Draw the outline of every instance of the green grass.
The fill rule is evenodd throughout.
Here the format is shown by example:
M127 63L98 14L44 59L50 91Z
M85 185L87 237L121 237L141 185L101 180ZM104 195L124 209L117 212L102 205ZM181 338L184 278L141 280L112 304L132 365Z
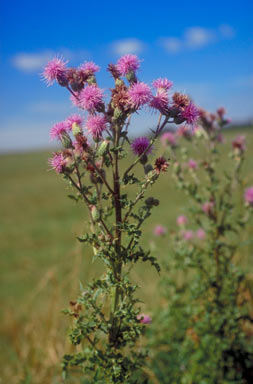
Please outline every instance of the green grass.
M103 270L99 262L92 263L91 251L76 241L75 237L83 232L86 228L86 213L84 207L68 199L69 190L64 181L53 172L48 170L47 160L49 152L4 155L0 156L0 172L1 178L0 201L1 220L0 224L1 278L0 298L2 310L0 331L2 340L0 350L2 370L0 383L45 383L57 383L59 379L59 360L62 354L71 348L66 340L67 319L60 312L78 292L79 280L84 284L93 276L97 275ZM148 248L151 244L153 227L158 223L173 229L175 225L175 219L178 214L186 212L187 201L185 195L176 189L169 170L151 190L148 195L158 196L161 204L154 211L153 217L145 224L143 242ZM141 298L147 303L145 309L149 311L160 302L157 287L159 276L148 266L138 265L132 276L142 288ZM253 161L251 157L253 149L253 129L247 131L248 152L244 172L248 177L246 181L247 185L253 185ZM253 245L242 247L242 263L248 268ZM224 147L223 169L227 167L226 155L230 147L231 139L237 132L226 132L227 143ZM160 240L160 247L155 250L159 258L166 257L166 248L168 248L168 238ZM198 147L193 152L193 158L198 157Z

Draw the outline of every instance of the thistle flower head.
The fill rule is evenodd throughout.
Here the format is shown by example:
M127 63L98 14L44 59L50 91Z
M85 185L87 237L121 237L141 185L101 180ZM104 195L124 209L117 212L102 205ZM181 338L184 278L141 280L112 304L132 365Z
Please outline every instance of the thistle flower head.
M197 169L197 162L194 160L193 159L189 159L189 161L187 163L188 168L195 170Z
M194 124L197 120L199 116L199 111L197 107L192 103L190 103L190 104L183 108L182 113L181 111L181 116L185 119L188 124Z
M210 201L205 202L202 206L202 211L208 215L210 215L214 207L214 202Z
M80 65L80 69L82 70L89 75L93 75L100 70L100 67L93 62L91 60L90 62L86 62Z
M174 147L176 146L177 142L175 134L171 132L166 132L162 134L161 138L161 142L164 146L169 145L173 148Z
M143 154L146 150L149 147L150 143L149 139L146 137L140 137L138 138L137 138L132 142L131 147L134 153L135 154L139 156ZM152 147L151 147L147 150L146 154L150 154L152 151Z
M240 152L244 152L246 148L246 146L245 139L246 139L244 135L239 135L235 138L236 139L232 141L232 147L235 149L239 150Z
M56 139L60 140L63 134L70 130L69 124L65 121L61 122L59 122L53 125L53 126L50 131L50 139L52 140Z
M56 57L55 58L48 62L49 63L45 66L44 71L42 75L45 80L49 86L53 84L55 80L56 81L63 78L65 76L67 68L66 67L67 62L63 61L64 60Z
M138 82L131 85L128 91L129 100L130 104L133 108L137 109L141 106L147 104L151 99L152 95L151 90L149 86L143 82Z
M95 85L88 85L79 93L78 102L79 106L91 113L94 113L97 109L103 102L102 98L103 96L103 92L100 88Z
M196 237L200 240L201 240L205 239L206 235L205 231L201 228L199 228L196 232Z
M253 205L253 187L250 187L246 189L244 195L245 202L249 204L249 205Z
M153 109L159 110L162 113L166 113L168 109L169 98L167 93L166 90L162 89L158 89L160 90L156 93L156 95L151 97L150 106Z
M135 72L140 66L140 61L136 55L130 54L126 54L119 59L117 63L117 68L120 74L123 75L123 76L132 71Z
M173 85L173 82L169 80L166 78L159 78L154 81L153 82L153 87L159 90L160 89L168 91Z
M194 234L192 230L186 230L182 232L183 239L187 241L192 240L194 236Z
M148 324L152 323L152 319L149 315L143 314L139 314L137 317L137 318L140 322L140 323L144 324Z
M166 172L167 169L169 165L167 161L164 157L160 157L156 159L155 162L154 168L155 170L158 175L162 172Z
M106 130L107 126L107 122L104 116L96 115L95 116L91 115L90 115L87 120L86 123L86 128L87 130L94 138L99 139L102 137L102 133Z
M188 222L188 220L186 216L182 215L181 215L177 217L177 223L179 226L183 226L187 224Z
M78 114L74 114L70 116L66 119L66 124L68 128L68 130L72 130L72 127L74 123L78 125L79 126L81 126L83 122L83 118L79 115Z
M59 152L60 153L55 152L57 153L53 153L53 157L48 159L49 164L53 170L54 168L56 172L60 174L61 173L63 173L65 165L66 165L66 160L64 157L63 153Z
M156 225L153 232L156 237L157 235L157 237L165 235L167 231L166 227L165 227L161 225Z

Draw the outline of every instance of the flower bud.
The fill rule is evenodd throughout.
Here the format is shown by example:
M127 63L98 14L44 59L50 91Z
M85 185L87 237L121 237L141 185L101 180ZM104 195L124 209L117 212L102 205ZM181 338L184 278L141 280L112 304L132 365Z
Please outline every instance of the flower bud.
M110 143L110 141L106 140L104 140L100 145L97 153L98 153L99 156L101 156L105 155L108 151Z
M89 76L87 80L87 82L89 85L96 84L96 80L94 75L90 76Z
M98 208L94 205L91 208L91 212L92 218L94 221L95 222L99 221L101 216L100 217L100 212Z
M178 116L174 118L174 123L176 124L180 124L184 122L185 120L185 118L181 116Z
M144 167L145 174L148 174L151 170L152 172L153 168L151 164L146 164Z
M141 164L145 165L147 163L148 159L147 155L145 154L141 157L140 162Z
M72 132L74 136L76 136L82 133L81 127L75 122L72 124Z
M115 81L116 88L117 86L121 86L124 85L124 81L120 79L117 78Z
M137 82L137 79L134 71L129 71L126 75L127 80L131 83L133 82Z
M65 148L72 148L72 141L70 137L67 132L65 132L61 134L61 140L62 144L64 147Z
M114 121L119 119L123 116L123 112L117 107L114 109L113 118Z

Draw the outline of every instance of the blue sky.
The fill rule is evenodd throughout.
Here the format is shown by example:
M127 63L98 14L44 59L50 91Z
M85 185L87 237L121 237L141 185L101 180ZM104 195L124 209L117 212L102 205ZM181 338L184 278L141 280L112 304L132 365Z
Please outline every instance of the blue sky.
M252 26L253 2L249 0L211 1L149 1L98 1L94 2L80 1L18 1L2 2L1 10L1 47L0 62L1 78L0 151L45 147L49 145L48 132L52 124L63 119L74 111L69 101L69 96L65 90L56 85L48 87L41 81L40 74L45 63L56 54L61 54L69 60L71 65L77 65L87 60L94 60L101 68L98 78L100 87L107 88L113 84L105 69L108 62L115 62L122 53L136 53L143 61L139 76L144 81L151 83L156 77L167 77L174 82L174 90L184 91L190 94L198 105L212 110L221 105L225 106L234 121L240 121L253 118L253 35ZM135 122L140 133L151 126L154 118L141 115Z

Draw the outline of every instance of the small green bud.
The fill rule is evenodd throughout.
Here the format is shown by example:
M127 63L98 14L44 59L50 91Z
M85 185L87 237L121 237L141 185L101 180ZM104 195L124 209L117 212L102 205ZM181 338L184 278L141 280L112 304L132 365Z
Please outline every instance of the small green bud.
M61 141L63 146L68 149L68 148L72 148L72 141L70 137L67 132L64 132L61 136Z
M147 155L145 154L141 157L140 162L141 164L145 165L147 163L148 159Z
M99 156L101 156L105 155L108 151L110 143L108 140L104 140L100 145L97 153L98 153Z
M123 113L117 106L114 110L113 119L116 120L120 119L123 115Z
M144 167L145 174L147 174L151 171L153 170L153 166L150 164L146 164Z
M137 80L136 76L134 71L129 71L126 75L127 80L131 83L134 82L138 81Z
M95 222L99 221L100 219L100 212L98 208L94 205L91 208L91 212L92 218L94 221Z
M124 85L124 81L120 79L116 79L115 81L115 85L117 86L121 86Z
M82 133L81 127L75 122L72 124L72 132L74 136L78 136L77 135Z
M89 85L96 84L96 80L95 76L91 75L93 76L89 76L87 80L87 82Z

